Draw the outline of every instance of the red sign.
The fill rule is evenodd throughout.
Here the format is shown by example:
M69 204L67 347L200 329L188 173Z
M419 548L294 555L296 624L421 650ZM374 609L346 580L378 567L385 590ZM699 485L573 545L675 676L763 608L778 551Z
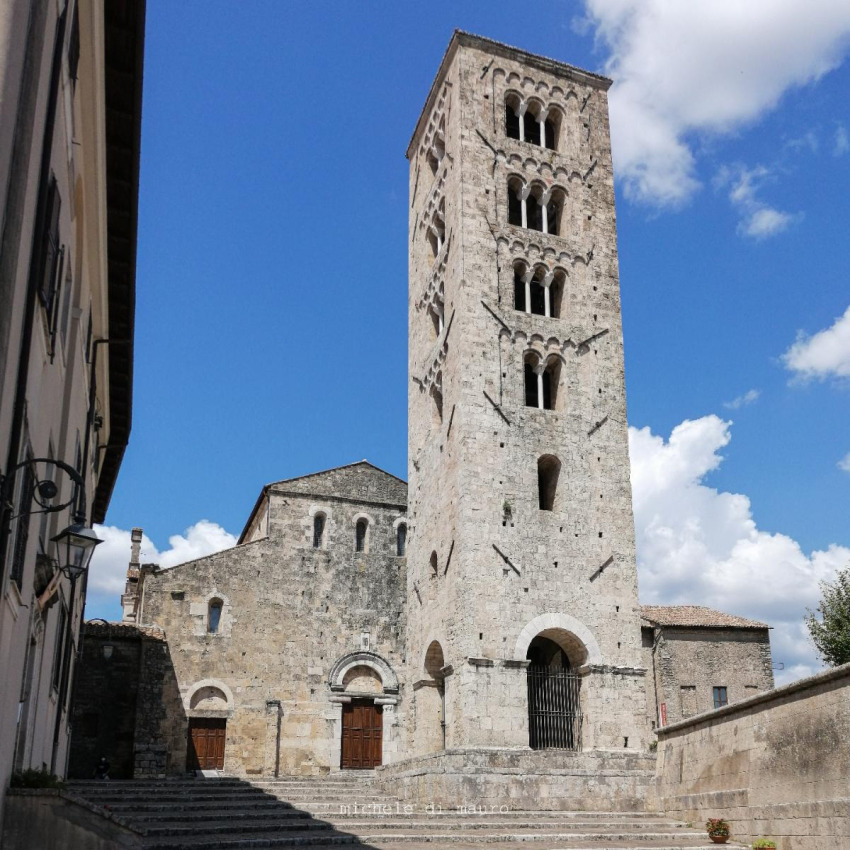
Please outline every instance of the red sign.
M660 709L661 727L666 726L667 718L666 703L660 703Z

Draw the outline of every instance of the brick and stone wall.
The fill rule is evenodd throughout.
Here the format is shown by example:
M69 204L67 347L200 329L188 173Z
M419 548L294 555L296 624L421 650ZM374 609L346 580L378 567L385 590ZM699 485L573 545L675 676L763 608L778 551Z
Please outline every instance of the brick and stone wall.
M850 798L848 794L850 771L850 668L849 664L659 730L658 760L656 770L655 805L669 816L700 824L710 817L723 817L731 823L732 838L742 842L764 835L776 839L780 850L819 850L850 846Z

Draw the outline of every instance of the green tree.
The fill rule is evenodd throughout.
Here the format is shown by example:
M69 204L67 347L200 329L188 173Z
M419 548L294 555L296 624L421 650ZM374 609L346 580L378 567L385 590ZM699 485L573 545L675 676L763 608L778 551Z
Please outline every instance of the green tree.
M834 582L820 582L822 598L816 612L808 611L805 621L817 649L826 665L835 666L850 662L850 564L839 572ZM819 620L815 613L822 615Z

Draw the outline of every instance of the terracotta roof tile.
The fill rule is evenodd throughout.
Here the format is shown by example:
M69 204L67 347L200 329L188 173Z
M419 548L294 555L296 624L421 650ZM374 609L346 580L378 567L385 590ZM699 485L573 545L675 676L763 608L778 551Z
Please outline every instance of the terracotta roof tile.
M703 606L680 605L662 606L644 606L640 608L642 620L663 626L696 627L722 628L729 627L760 629L769 628L767 624L722 612Z

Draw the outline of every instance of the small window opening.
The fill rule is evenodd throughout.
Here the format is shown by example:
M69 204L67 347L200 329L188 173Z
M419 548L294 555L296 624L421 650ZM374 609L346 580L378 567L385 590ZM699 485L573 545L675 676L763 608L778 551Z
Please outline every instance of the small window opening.
M551 455L544 455L538 459L538 484L539 506L540 510L553 511L555 506L558 482L561 466L560 460Z
M508 138L519 140L520 136L520 120L516 108L511 103L506 103L505 110L505 131Z
M524 135L525 141L540 146L540 124L536 115L527 110L523 115Z
M508 220L509 224L517 226L523 226L522 213L523 202L522 201L522 188L518 181L508 186Z
M365 519L361 519L356 522L355 537L355 551L361 553L366 551L366 541L368 524Z
M715 686L713 689L713 693L714 709L728 705L727 687L723 686Z
M552 235L558 235L559 233L561 210L561 204L557 201L553 199L547 205L547 227L546 232ZM543 229L541 225L541 230Z
M324 542L325 520L325 514L318 513L314 516L313 527L313 548L319 549L323 548Z
M214 634L218 633L223 603L221 599L213 599L209 602L208 611L207 633Z
M526 310L525 289L525 284L523 270L519 267L514 268L514 306L516 310L524 312Z
M526 199L526 228L538 231L543 231L542 208L538 198L531 192Z
M438 559L436 551L432 551L430 558L430 565L431 573L434 577L438 575Z
M550 117L545 120L545 147L551 150L557 150L557 141L558 129L556 121Z
M538 385L537 374L535 370L536 362L534 358L530 357L525 360L524 369L525 406L537 408L539 405Z
M402 523L397 527L396 542L396 555L403 558L406 554L407 525Z
M542 316L546 314L545 303L546 300L544 288L540 277L534 277L530 284L530 294L531 308L530 313Z

